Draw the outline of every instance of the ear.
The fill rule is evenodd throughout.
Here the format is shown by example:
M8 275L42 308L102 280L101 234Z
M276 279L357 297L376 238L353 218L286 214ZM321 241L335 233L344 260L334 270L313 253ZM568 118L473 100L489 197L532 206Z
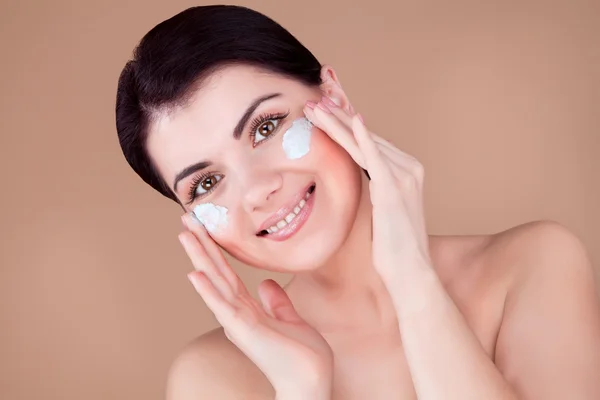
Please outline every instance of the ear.
M320 87L323 94L324 95L330 98L341 108L354 115L354 109L351 104L342 87L335 71L330 65L324 65L321 69L321 80L322 82Z

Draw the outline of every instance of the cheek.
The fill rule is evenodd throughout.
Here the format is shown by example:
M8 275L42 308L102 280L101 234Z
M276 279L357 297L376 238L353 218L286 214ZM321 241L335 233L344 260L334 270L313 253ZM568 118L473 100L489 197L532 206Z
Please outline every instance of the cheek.
M313 128L313 133L311 143L311 155L320 166L332 166L353 168L358 167L345 149L339 145L324 132L320 128Z
M336 198L341 197L347 200L351 198L357 199L360 197L362 170L354 161L347 151L333 140L322 130L315 128L313 131L313 139L311 145L311 160L313 165L317 165L320 177L331 191L331 195Z

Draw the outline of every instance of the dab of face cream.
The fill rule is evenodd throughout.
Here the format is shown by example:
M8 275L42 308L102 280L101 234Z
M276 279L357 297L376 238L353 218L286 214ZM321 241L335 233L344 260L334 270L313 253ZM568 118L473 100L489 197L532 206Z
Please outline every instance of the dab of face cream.
M204 225L208 232L213 233L226 227L228 222L227 215L227 208L209 203L203 203L195 206L193 212L200 222Z
M293 121L292 126L287 130L283 136L282 147L288 159L297 159L306 155L310 149L310 142L313 124L306 118L302 117Z

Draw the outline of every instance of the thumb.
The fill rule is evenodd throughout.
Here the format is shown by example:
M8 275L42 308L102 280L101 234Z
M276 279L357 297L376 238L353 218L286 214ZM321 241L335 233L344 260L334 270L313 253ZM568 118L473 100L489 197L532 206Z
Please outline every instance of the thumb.
M299 322L303 321L296 311L292 303L287 294L280 285L270 278L260 283L258 287L258 294L263 307L268 314L277 319L287 322Z

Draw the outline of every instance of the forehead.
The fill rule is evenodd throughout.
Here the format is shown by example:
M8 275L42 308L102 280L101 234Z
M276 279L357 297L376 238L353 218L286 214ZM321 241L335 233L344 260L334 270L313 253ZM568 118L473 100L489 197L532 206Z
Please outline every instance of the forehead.
M301 108L311 89L294 80L249 66L231 66L218 71L205 80L186 107L159 115L150 128L146 147L161 175L170 186L176 173L187 166L202 160L215 158L225 146L230 146L234 141L232 136L235 126L250 104L259 97L273 93L281 93L282 97L267 104L284 104L289 109L297 102ZM260 111L268 106L261 106Z

